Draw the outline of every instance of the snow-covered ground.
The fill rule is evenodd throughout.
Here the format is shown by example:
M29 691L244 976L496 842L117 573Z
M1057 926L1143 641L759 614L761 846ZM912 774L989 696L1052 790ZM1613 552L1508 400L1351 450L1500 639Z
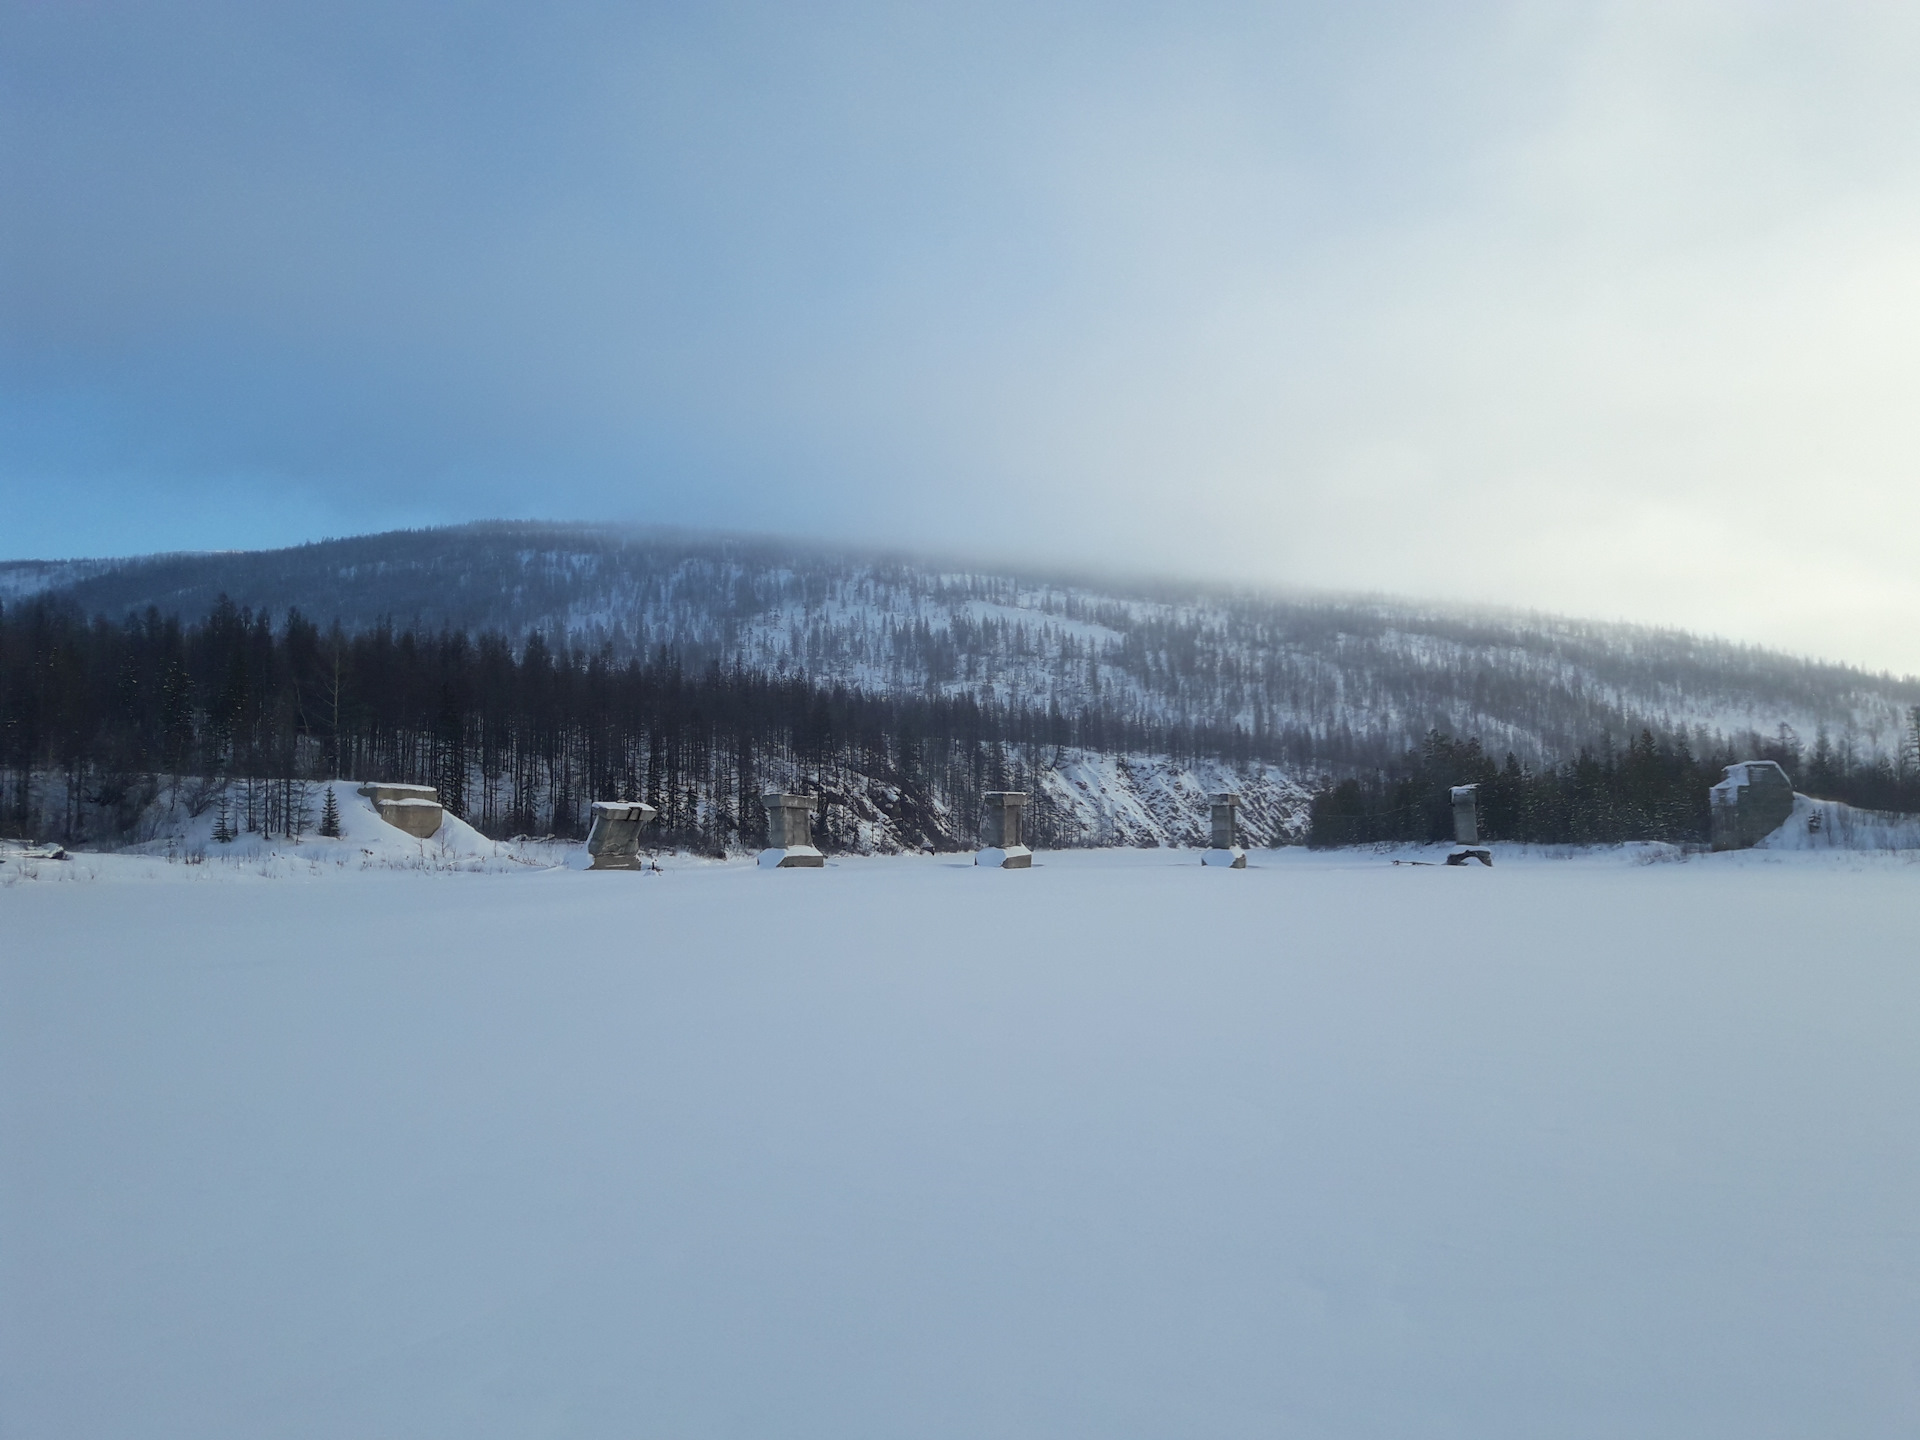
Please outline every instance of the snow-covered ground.
M1920 1422L1920 867L1909 853L1690 856L1644 847L1557 857L1498 850L1494 869L1393 865L1434 852L1254 852L1248 871L1203 870L1194 851L1044 853L1030 872L977 871L955 857L849 858L812 873L683 860L656 874L588 874L515 862L498 872L118 855L51 862L0 889L0 1432L8 1436L1209 1437L1904 1437Z

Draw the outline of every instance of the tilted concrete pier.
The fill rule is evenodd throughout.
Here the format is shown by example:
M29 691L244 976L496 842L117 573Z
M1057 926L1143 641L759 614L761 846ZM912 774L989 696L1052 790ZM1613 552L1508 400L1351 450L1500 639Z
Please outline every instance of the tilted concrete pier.
M639 854L642 830L658 816L656 809L644 803L597 801L591 807L592 823L586 846L591 862L588 869L634 871L644 868Z

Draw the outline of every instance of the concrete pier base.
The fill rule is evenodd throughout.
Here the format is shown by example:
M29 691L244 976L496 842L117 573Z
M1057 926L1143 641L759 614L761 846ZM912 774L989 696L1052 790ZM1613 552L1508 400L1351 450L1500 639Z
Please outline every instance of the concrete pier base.
M758 856L758 864L764 868L818 868L824 866L824 855L812 844L811 823L816 803L811 796L769 792L761 798L767 817L769 847Z
M1246 852L1237 846L1212 848L1203 853L1202 864L1211 867L1238 869L1246 869L1247 859Z
M414 785L369 783L358 787L358 794L371 800L382 819L416 838L430 838L438 831L444 818L444 811L434 787Z
M986 847L976 853L975 864L982 867L1009 869L1031 868L1033 858L1031 850L1022 844L1006 847Z
M824 854L810 844L764 849L757 857L757 864L763 868L819 868L824 866Z

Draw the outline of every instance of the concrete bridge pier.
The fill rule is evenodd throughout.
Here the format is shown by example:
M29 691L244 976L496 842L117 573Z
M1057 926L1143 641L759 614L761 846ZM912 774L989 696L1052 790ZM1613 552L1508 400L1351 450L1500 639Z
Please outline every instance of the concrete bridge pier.
M758 863L762 868L818 868L824 866L824 855L813 843L810 829L816 802L809 796L770 792L762 797L768 823L768 848L759 854Z
M1203 854L1202 865L1221 868L1246 869L1246 853L1238 844L1237 811L1243 798L1236 792L1221 792L1210 795L1210 849Z
M1031 868L1032 852L1023 842L1024 813L1029 797L1027 792L997 791L983 794L982 848L976 853L976 865L1008 869Z
M616 870L635 871L643 868L639 855L642 830L655 819L658 812L645 803L597 801L591 807L592 823L586 846L591 861L589 870Z

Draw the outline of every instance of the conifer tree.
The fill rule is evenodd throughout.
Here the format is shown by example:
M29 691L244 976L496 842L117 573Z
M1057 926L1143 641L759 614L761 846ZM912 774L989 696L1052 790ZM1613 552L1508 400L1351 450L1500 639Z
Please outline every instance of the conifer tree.
M340 838L341 832L338 808L333 787L329 785L326 790L317 833L322 837L333 839Z
M288 782L286 806L286 833L296 844L312 823L311 791L308 782L295 779Z
M220 800L212 839L222 844L231 843L235 836L232 826L228 799L223 792Z

